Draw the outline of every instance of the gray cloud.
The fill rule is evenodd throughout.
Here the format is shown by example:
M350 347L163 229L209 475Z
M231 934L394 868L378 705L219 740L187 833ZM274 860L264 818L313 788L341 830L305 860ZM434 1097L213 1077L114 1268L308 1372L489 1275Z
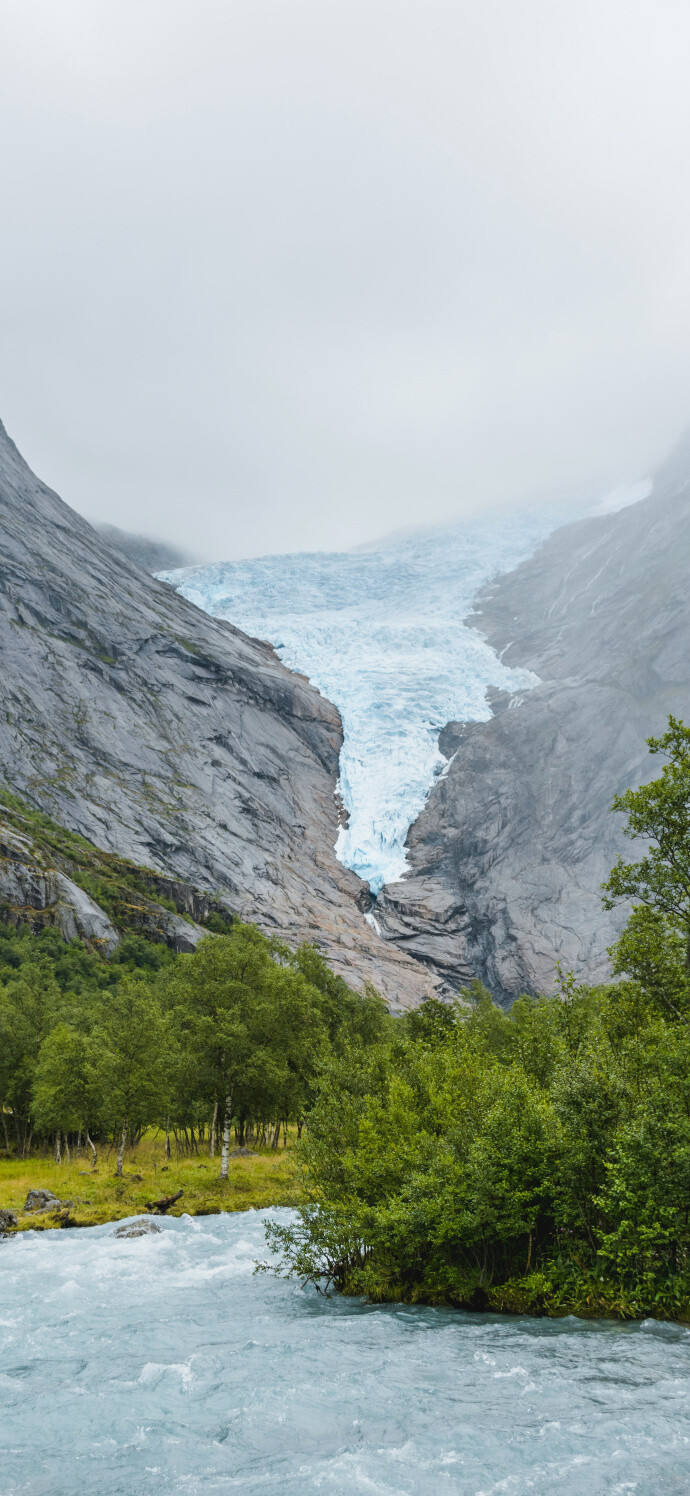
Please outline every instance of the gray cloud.
M577 6L538 0L253 0L0 0L0 179L4 209L0 247L1 415L29 459L83 514L166 537L213 557L352 544L408 523L441 519L492 505L608 489L649 469L690 417L690 97L686 81L690 12L675 0L578 0Z

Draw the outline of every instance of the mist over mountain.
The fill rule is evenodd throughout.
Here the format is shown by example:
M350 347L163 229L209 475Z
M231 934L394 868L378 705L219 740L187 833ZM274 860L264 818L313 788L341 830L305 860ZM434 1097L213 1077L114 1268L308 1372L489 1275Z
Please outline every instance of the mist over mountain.
M170 569L197 564L198 558L164 541L131 533L111 524L96 522L94 527L112 547L144 570L152 574Z

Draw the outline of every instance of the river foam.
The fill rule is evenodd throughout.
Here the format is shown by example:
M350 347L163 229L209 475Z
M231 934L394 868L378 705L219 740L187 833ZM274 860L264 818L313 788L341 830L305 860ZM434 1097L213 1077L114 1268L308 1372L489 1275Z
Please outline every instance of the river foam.
M682 1327L514 1319L332 1299L253 1271L255 1258L265 1256L263 1221L270 1212L161 1221L160 1234L118 1240L113 1227L25 1234L0 1243L0 1493L5 1496L208 1496L212 1493L277 1496L510 1496L686 1496L690 1463L690 1333Z
M339 787L350 820L336 843L339 858L379 891L383 883L396 881L407 868L404 838L422 808L431 785L446 763L438 748L438 732L449 720L486 720L490 714L486 696L487 687L515 690L535 683L529 672L507 669L478 633L462 623L483 583L523 561L564 516L540 511L403 534L366 550L262 557L254 560L214 564L161 574L202 609L272 643L286 664L303 673L340 709L344 730Z

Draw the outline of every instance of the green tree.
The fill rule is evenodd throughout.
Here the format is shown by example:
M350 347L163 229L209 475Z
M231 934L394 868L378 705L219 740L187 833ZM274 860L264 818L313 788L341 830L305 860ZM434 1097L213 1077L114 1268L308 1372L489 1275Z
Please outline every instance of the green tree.
M629 789L614 799L613 809L626 815L625 835L632 839L643 837L649 843L644 856L634 863L619 857L603 887L605 907L610 908L620 899L635 899L652 914L643 919L638 915L624 948L629 963L638 960L648 964L652 950L665 929L680 933L684 942L684 966L690 974L690 730L671 714L665 734L647 739L651 754L664 754L668 759L659 777L635 790Z
M62 994L56 981L51 963L45 959L23 963L4 988L0 988L0 1089L4 1123L6 1106L11 1110L19 1147L23 1157L30 1146L33 1133L32 1088L41 1045L59 1016L62 1005Z
M308 1103L324 1038L321 995L299 970L273 959L270 944L256 928L237 923L229 935L211 936L201 941L194 953L180 958L166 987L176 1031L194 1069L197 1093L205 1097L209 1108L221 1107L223 1119L221 1178L228 1178L231 1123L238 1120L241 1139L248 1119L275 1120L275 1138L279 1120L298 1116Z
M323 1016L327 1026L329 1040L337 1047L355 1037L365 1044L377 1042L390 1030L391 1020L384 1001L373 986L367 983L363 992L354 991L348 987L343 978L332 972L318 947L310 943L302 943L293 954L286 948L282 948L283 959L289 962L321 994Z
M41 1047L33 1082L33 1112L38 1126L50 1131L83 1132L91 1149L95 1165L96 1151L91 1139L90 1130L95 1130L102 1118L105 1102L103 1065L98 1063L97 1047L89 1036L65 1023L58 1023L45 1038Z
M100 1022L91 1035L90 1052L94 1087L102 1097L103 1117L119 1139L116 1172L121 1178L125 1148L128 1136L135 1140L147 1127L163 1117L168 1110L174 1061L174 1048L169 1017L162 1012L159 1000L142 979L126 973L117 989L109 995Z

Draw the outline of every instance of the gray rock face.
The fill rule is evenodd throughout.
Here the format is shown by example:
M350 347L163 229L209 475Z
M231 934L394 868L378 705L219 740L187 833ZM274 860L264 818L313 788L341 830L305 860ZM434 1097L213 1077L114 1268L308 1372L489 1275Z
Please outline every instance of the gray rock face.
M0 426L0 669L3 711L0 717L0 772L12 790L99 846L226 899L229 909L296 944L301 939L320 941L335 969L356 985L370 979L394 1007L418 1002L431 983L421 968L399 951L378 941L355 902L363 885L336 861L333 849L339 820L335 789L342 732L338 711L301 677L284 668L270 647L203 613L165 584L149 577L114 549L34 476Z
M645 738L662 730L670 711L690 722L690 439L657 474L651 498L611 515L586 520L556 531L532 558L485 590L472 620L508 664L530 667L541 681L531 692L495 696L491 721L449 724L439 741L450 761L408 837L412 874L380 894L375 912L385 938L437 971L451 990L478 975L504 1003L522 991L552 991L557 960L581 978L596 981L608 975L607 951L625 919L625 911L604 912L599 888L620 850L632 849L621 833L622 818L609 812L614 794L658 775L661 763L647 753Z

